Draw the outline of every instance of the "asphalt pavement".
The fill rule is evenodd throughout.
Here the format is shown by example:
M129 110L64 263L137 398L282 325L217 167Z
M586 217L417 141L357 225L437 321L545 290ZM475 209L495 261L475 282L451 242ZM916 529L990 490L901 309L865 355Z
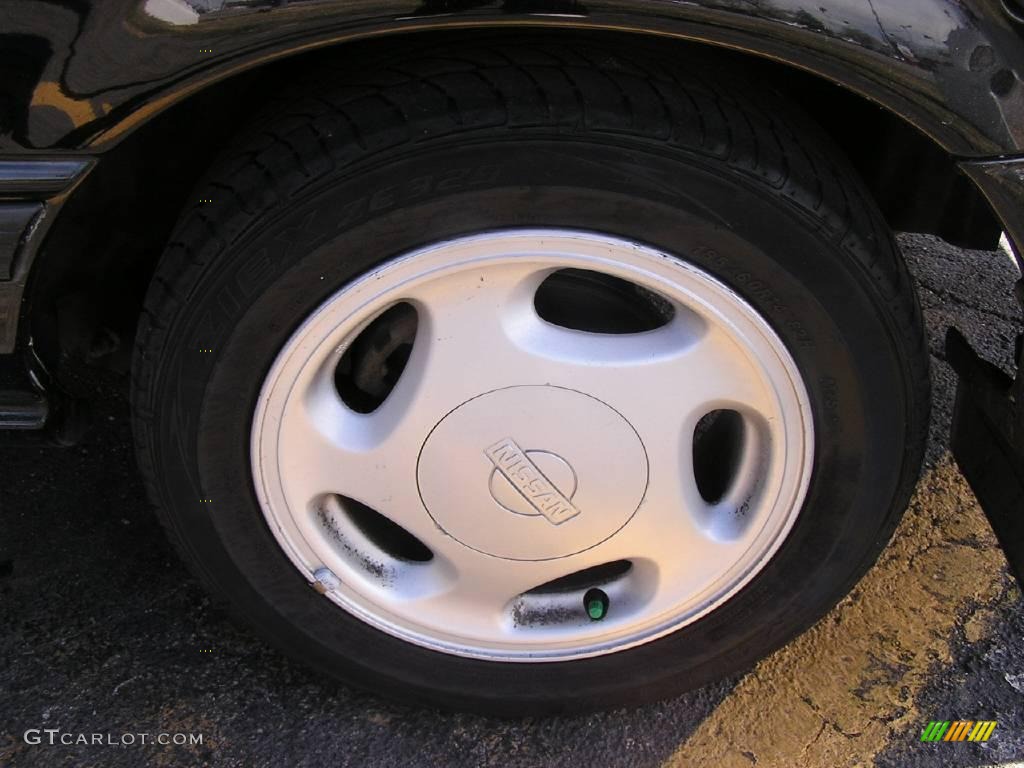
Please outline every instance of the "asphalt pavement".
M1009 368L1019 311L1008 291L1017 273L1006 251L964 251L927 236L901 236L901 244L915 274L931 336L935 403L927 460L912 504L880 561L845 600L814 628L743 675L650 707L581 716L504 721L400 706L335 684L272 649L210 602L165 543L135 471L124 402L113 396L99 404L96 427L81 445L68 449L0 446L0 739L0 766L503 766L663 766L801 768L1024 765L1024 602L987 523L947 450L954 380L940 346L947 325L955 324L991 359ZM998 724L986 743L921 743L920 733L930 720L995 720Z

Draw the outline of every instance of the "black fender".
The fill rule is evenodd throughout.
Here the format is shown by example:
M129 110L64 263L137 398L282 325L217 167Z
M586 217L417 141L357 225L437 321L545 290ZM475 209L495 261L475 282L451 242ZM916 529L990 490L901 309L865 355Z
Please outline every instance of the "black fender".
M5 61L0 91L0 155L49 150L101 153L165 108L215 82L282 57L361 38L430 29L517 27L565 27L615 30L688 39L769 58L824 77L874 101L916 126L951 154L963 157L987 157L1024 152L1024 40L1013 12L1017 0L597 0L97 0L0 0L0 60Z

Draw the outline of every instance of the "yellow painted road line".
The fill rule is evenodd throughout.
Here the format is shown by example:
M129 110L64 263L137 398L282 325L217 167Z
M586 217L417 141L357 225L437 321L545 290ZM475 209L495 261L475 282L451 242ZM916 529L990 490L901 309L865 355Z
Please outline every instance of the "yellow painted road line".
M813 629L757 665L665 764L682 768L745 768L755 763L760 768L838 768L870 765L877 754L895 741L919 742L922 724L942 714L918 711L915 700L937 665L950 663L950 629L970 604L992 603L1004 584L1005 560L979 507L948 454L925 474L892 543L852 594ZM982 617L975 615L967 618L968 635Z

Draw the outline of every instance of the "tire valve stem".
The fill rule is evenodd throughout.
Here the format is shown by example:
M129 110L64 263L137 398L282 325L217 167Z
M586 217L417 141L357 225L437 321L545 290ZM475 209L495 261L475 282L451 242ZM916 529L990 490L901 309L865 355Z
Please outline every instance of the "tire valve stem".
M602 620L607 615L609 607L609 600L608 596L602 589L592 588L585 593L583 600L585 609L590 619L594 621Z

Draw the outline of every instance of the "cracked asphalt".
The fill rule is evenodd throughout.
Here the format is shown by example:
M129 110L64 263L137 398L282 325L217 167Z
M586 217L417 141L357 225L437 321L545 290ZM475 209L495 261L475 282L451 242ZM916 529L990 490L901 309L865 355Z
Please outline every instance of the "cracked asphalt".
M71 449L0 446L3 485L0 506L0 765L19 766L322 766L685 766L806 768L948 766L1007 766L1024 760L1024 603L978 505L947 451L954 378L940 348L946 325L956 324L988 358L1009 369L1019 312L1008 290L1017 274L1006 252L963 251L930 237L905 235L899 239L918 282L931 337L935 403L927 460L914 498L888 549L854 591L817 626L743 675L650 707L585 716L504 721L403 707L334 684L271 649L209 602L164 542L134 469L124 403L114 397L100 404L96 428L83 444ZM28 729L58 729L65 734L202 734L202 745L55 745L26 743ZM922 744L918 737L929 720L998 720L990 742Z

